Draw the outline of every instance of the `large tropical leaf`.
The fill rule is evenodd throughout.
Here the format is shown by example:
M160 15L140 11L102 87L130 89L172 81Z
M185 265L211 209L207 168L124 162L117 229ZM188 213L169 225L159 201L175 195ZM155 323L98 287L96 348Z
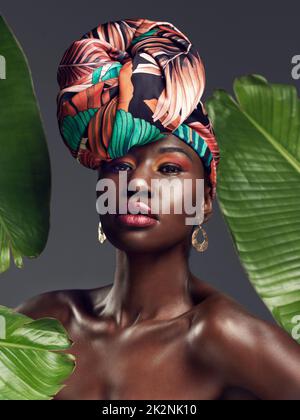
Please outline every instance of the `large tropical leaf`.
M30 72L24 53L4 19L0 15L0 54L4 58L6 67L6 78L0 81L0 273L6 271L10 265L10 253L12 253L17 268L23 267L22 257L37 257L43 250L47 241L49 230L50 196L50 163L47 145L37 102L35 95Z
M300 316L300 107L296 87L279 84L269 84L263 76L251 75L235 80L234 87L235 99L222 90L217 90L207 104L207 110L213 121L220 148L221 156L217 192L217 197L242 264L253 285L280 325L288 331L295 339L300 337L292 333L299 326Z
M66 332L59 322L53 319L47 318L34 321L23 315L15 312L10 309L0 306L0 400L49 400L63 388L63 383L74 370L74 357L69 354L59 352L70 348L71 343L68 338Z

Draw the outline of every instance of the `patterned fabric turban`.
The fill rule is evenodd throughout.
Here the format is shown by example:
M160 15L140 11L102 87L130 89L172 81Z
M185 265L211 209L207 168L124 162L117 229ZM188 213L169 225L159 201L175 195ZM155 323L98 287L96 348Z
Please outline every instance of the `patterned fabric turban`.
M80 164L92 169L98 169L102 160L110 160L125 155L131 147L149 143L164 137L166 132L173 133L194 149L202 161L212 188L211 193L213 199L216 194L217 167L220 158L218 145L210 122L201 99L205 86L205 70L199 54L193 47L188 38L171 23L137 18L104 23L84 35L67 49L59 65L57 78L60 88L57 98L57 116L61 135L67 147Z

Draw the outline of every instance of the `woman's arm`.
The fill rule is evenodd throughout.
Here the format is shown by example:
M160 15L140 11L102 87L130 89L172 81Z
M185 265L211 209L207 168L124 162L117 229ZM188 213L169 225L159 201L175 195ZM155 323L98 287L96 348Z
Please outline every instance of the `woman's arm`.
M278 327L260 321L249 319L248 326L244 326L243 331L239 325L240 335L247 335L247 338L240 338L236 337L232 342L236 347L234 354L242 360L240 371L236 366L232 373L232 378L263 399L288 400L300 400L300 347L288 334Z
M203 359L203 352L207 352L205 357L210 357L210 361L223 377L228 386L238 387L248 390L262 400L300 400L300 346L284 331L278 327L256 318L249 314L238 304L229 298L224 297L210 301L210 309L206 311L207 317L198 333L197 342L199 355ZM199 318L198 322L202 321L203 313Z

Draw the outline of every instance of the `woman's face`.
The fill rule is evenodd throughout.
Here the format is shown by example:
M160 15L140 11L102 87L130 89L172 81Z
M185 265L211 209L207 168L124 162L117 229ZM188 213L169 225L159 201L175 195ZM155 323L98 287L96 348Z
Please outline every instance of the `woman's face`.
M165 203L167 199L171 211L167 212L160 207L158 214L152 216L152 224L137 226L118 214L105 214L100 216L103 230L108 240L117 248L129 252L158 252L171 247L181 242L188 248L190 247L193 226L186 223L186 217L192 218L194 214L186 213L182 204L183 211L178 215L174 210L179 199L183 204L184 180L191 180L192 186L191 198L192 204L196 206L196 180L205 180L204 187L204 224L212 214L212 201L209 193L210 188L206 179L206 174L201 160L195 151L172 133L166 133L165 138L143 146L136 146L130 149L128 153L120 158L109 161L104 161L100 167L98 180L106 178L113 181L116 187L116 195L115 199L117 213L120 197L128 199L138 192L139 188L134 191L128 191L128 185L130 181L135 180L137 186L142 187L140 200L146 203L153 209L154 201L154 189L151 185L151 180L166 180L171 181L175 179L182 188L176 189L175 195L170 189L170 194L163 193L163 189L159 189L156 198ZM122 170L127 172L125 188L120 183L119 174ZM97 191L97 198L101 196L104 192Z

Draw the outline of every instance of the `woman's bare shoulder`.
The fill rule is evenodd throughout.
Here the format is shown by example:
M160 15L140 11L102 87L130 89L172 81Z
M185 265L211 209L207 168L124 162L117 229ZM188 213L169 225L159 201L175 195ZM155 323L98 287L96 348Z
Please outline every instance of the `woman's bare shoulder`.
M96 289L85 290L81 289L57 290L43 293L30 298L22 303L14 309L15 311L23 314L33 319L38 319L48 317L52 317L58 319L64 324L68 322L74 311L75 307L87 306L94 300L94 296L97 295L99 300L103 294L103 298L111 286L104 286Z
M63 291L56 291L46 292L32 297L26 300L14 309L15 311L23 314L33 319L48 318L55 318L59 320L64 324L66 323L69 317L69 300L72 295L72 291Z
M251 316L254 320L255 316L252 314L236 300L224 292L219 290L214 287L208 282L193 276L193 292L197 299L199 303L198 307L199 311L199 315L202 315L202 311L211 318L215 316L217 321L224 318L220 314L225 314L230 317L235 316L243 316L247 318ZM258 318L255 319L259 320Z

